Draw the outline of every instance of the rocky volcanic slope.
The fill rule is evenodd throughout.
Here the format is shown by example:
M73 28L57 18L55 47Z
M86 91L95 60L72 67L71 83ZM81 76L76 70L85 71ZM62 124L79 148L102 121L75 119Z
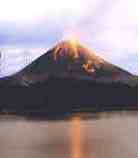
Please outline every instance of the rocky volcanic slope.
M81 44L75 41L64 41L59 43L53 48L33 62L28 66L25 68L20 72L14 75L7 79L12 83L29 86L31 84L37 83L38 82L42 82L46 81L49 77L67 78L83 80L92 80L102 82L113 82L117 81L126 82L133 76L130 73L118 67L107 62L103 59L98 56L91 50L82 46Z

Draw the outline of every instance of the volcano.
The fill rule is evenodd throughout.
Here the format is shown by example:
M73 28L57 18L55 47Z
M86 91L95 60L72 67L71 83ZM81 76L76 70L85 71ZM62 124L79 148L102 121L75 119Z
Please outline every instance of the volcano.
M46 81L48 78L52 77L63 78L67 78L79 80L92 80L98 82L115 82L119 81L123 82L129 80L129 79L132 75L128 72L112 64L111 64L95 54L93 51L83 46L77 41L70 40L68 41L64 41L59 43L54 47L47 52L36 60L34 61L20 72L12 76L12 83L29 86L29 85L37 83Z
M41 115L43 113L57 113L63 111L69 112L73 110L90 111L112 110L129 109L138 109L138 96L137 98L138 90L138 86L133 87L128 84L131 81L137 80L132 74L106 61L102 58L98 56L91 50L83 46L77 41L71 40L61 42L34 61L29 65L19 72L9 77L3 79L0 83L0 111L4 110L16 113L36 113Z

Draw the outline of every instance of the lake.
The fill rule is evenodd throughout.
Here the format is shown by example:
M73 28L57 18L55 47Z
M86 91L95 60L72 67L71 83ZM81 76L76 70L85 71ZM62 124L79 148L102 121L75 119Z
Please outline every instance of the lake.
M0 158L138 158L138 112L116 112L114 113L106 113L90 114L88 113L76 114L58 119L49 119L42 120L26 119L22 117L8 116L0 116Z

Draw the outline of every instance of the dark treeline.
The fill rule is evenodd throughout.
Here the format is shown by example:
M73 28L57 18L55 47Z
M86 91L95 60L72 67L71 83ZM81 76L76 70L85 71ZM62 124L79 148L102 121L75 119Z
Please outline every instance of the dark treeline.
M138 86L134 87L130 87L127 85L119 83L112 83L108 84L102 83L98 83L90 81L65 79L58 79L52 78L45 82L35 84L28 87L16 85L12 86L6 86L0 85L0 112L4 111L20 113L30 112L53 112L70 111L76 109L87 111L92 111L115 110L138 109Z

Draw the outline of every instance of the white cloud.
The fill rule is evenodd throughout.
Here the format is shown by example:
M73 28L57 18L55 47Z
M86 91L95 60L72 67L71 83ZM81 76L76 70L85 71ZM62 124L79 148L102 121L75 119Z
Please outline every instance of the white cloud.
M26 50L27 49L21 48L4 48L2 51L2 58L0 60L1 63L0 68L0 77L10 75L19 71L24 67L30 63L41 55L45 52L45 50L41 48L32 48L32 49L30 48Z
M39 18L47 17L48 19L49 17L51 18L63 16L66 14L76 15L78 14L80 15L84 6L84 1L82 0L71 0L67 1L63 0L9 0L3 0L5 1L1 1L0 8L0 21L15 21L13 22L21 21L19 22L24 21L31 20L31 21L35 20L39 20Z
M69 37L73 35L79 38L83 42L90 47L97 51L97 53L108 60L129 70L138 73L138 68L135 62L131 69L132 62L138 57L138 0L99 0L68 0L70 1L62 0L23 0L14 0L10 1L8 0L4 0L0 6L0 23L7 21L10 23L14 23L21 28L21 32L19 31L21 35L26 33L31 35L31 33L34 34L35 33L40 35L35 37L41 40L40 32L43 36L47 32L62 32L59 39L64 39ZM46 42L46 44L50 35L44 37ZM18 52L14 54L22 55L22 51ZM11 34L13 39L14 39L16 35ZM31 58L36 57L34 52ZM50 38L54 38L56 37L52 34ZM130 56L132 59L126 61ZM42 53L38 53L37 56L38 56ZM31 31L35 29L37 31ZM7 59L12 59L8 57ZM133 70L135 66L135 71ZM9 53L6 53L10 56ZM51 44L51 46L55 43Z

